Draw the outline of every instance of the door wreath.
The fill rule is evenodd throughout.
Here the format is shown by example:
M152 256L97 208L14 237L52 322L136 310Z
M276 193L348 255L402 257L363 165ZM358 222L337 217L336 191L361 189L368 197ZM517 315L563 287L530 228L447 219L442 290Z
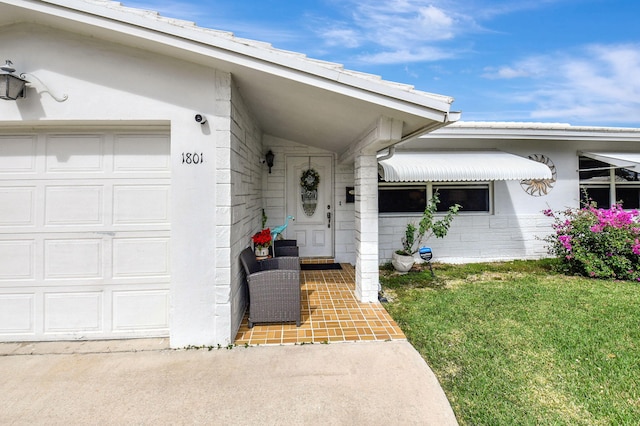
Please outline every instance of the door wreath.
M301 198L303 209L306 215L310 217L314 214L317 206L318 194L318 188L320 181L320 177L317 171L311 168L303 171L300 179L301 193Z

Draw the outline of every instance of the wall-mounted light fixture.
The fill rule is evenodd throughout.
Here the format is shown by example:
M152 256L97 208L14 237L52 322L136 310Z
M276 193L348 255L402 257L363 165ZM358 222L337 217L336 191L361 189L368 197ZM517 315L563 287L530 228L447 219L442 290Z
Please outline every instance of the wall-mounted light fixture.
M9 100L16 100L20 98L24 98L26 92L25 87L28 82L24 79L13 74L15 70L11 61L6 59L6 64L0 67L0 99Z
M19 77L13 74L15 71L13 64L10 60L6 60L6 64L0 67L0 99L9 100L14 100L21 99L26 97L26 84L31 82L26 80L27 73L21 73ZM53 94L45 84L37 77L35 75L29 74L29 79L34 79L45 89L38 92L41 93L48 93L56 102L63 102L68 99L68 95L64 94L60 97Z
M266 153L265 157L266 163L269 168L269 173L271 173L271 168L273 167L274 163L274 157L275 157L272 151L270 150Z

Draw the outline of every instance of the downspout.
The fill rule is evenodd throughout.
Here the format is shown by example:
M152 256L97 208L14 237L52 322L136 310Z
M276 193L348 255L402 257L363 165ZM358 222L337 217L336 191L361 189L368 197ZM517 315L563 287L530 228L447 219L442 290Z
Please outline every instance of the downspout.
M442 123L429 124L403 137L392 145L386 148L389 151L385 154L377 158L378 162L392 158L395 153L395 147L399 144L416 137L425 134L443 127L454 122L458 121L461 115L461 112L447 112Z
M380 161L386 160L392 158L395 153L395 144L385 149L388 149L388 153L379 157L377 157L378 167L379 170L382 166L380 165Z
M388 152L387 154L377 157L378 162L381 161L389 159L395 154L395 144L387 148Z

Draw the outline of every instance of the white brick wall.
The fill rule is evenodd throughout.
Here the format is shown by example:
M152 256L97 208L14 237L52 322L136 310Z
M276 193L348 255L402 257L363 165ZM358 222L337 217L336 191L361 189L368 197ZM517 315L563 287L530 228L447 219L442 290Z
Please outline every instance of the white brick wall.
M334 227L335 233L335 261L341 263L349 263L355 265L356 261L355 232L355 203L346 203L346 187L355 187L354 168L353 164L347 164L345 165L337 165L335 169L335 199L334 203L335 223Z
M547 254L544 241L540 239L551 233L551 221L540 213L539 215L511 215L505 216L479 215L458 215L454 220L446 237L439 239L432 236L421 245L432 247L434 254L434 261L456 263L520 259L533 259L543 257ZM390 261L393 252L401 247L401 241L407 222L417 223L418 217L381 216L379 220L380 244L380 264Z
M233 210L231 206L231 147L230 120L231 77L228 73L216 72L215 80L216 90L216 115L213 119L216 145L216 212L214 220L216 231L216 244L215 259L211 259L215 269L214 291L216 296L215 301L215 343L224 344L230 342L230 315L224 316L230 309L231 294L229 288L231 274L230 255L230 241ZM226 198L220 195L226 193Z
M379 259L378 254L379 244L378 221L377 159L375 153L367 155L362 154L357 156L355 162L355 183L356 187L355 204L355 219L356 267L356 297L363 302L378 302L379 280L378 267Z
M263 141L263 152L270 150L275 154L274 166L270 175L266 166L262 166L263 186L262 195L268 220L266 226L271 227L282 225L286 216L285 159L286 155L297 156L320 155L332 154L328 151L308 146L303 144L271 136L265 135ZM353 165L335 165L334 170L334 192L332 200L334 215L332 222L332 227L334 231L335 251L334 256L337 262L342 262L355 264L354 217L354 204L346 204L345 186L354 186Z
M248 291L239 260L239 255L242 250L251 244L251 235L260 230L262 210L261 190L262 186L262 174L260 160L263 156L261 140L263 135L251 113L246 107L229 75L230 119L229 149L225 151L225 146L218 146L222 155L228 155L229 167L217 170L222 179L216 184L224 194L221 201L225 211L219 211L227 216L223 222L217 217L217 235L222 237L218 244L216 267L217 278L215 291L226 296L216 300L216 319L220 324L217 328L218 336L228 336L228 343L233 342L248 303Z

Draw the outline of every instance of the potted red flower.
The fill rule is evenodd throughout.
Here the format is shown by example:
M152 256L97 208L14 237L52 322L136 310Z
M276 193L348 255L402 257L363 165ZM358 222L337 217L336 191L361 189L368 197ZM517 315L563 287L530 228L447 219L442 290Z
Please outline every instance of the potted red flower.
M272 238L271 233L269 228L266 228L252 236L252 240L254 244L255 254L259 257L267 257L269 253L269 248L271 244Z

